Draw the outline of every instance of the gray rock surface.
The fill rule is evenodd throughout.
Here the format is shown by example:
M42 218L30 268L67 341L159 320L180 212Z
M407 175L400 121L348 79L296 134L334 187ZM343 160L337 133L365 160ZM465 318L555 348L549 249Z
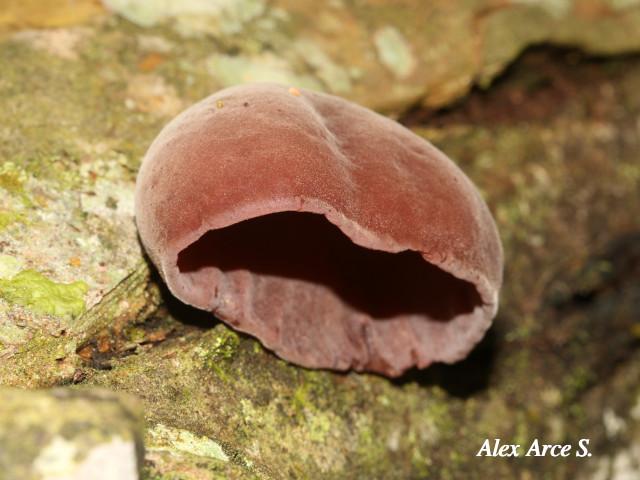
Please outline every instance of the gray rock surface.
M0 478L4 480L79 480L83 479L102 480L138 480L142 456L142 427L139 409L133 401L104 390L94 389L68 389L38 390L34 391L0 388Z

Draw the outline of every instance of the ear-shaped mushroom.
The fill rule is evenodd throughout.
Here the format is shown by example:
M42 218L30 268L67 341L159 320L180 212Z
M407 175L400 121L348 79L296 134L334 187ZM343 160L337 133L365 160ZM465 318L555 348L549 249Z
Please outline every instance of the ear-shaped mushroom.
M173 294L186 303L210 311L234 328L253 335L282 358L304 366L376 372L395 377L411 366L424 367L435 361L453 362L465 357L486 332L497 310L503 260L500 240L490 212L469 179L441 151L392 120L335 96L271 84L255 84L224 89L187 109L164 128L148 150L137 179L136 218L142 242Z

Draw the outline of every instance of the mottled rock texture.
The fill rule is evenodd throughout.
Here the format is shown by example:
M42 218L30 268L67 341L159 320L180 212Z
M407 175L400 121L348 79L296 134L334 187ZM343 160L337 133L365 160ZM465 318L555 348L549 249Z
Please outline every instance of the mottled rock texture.
M248 81L278 81L340 94L365 105L384 110L401 110L409 103L419 101L430 107L448 104L467 92L475 84L485 85L528 45L546 43L577 46L594 53L605 54L635 51L640 43L640 6L636 1L596 0L493 1L437 0L362 1L350 2L338 0L319 3L314 0L216 0L205 2L198 0L163 0L161 8L144 0L104 0L108 8L141 26L167 26L183 37L208 37L223 47L203 58L204 65L219 85L228 86Z
M640 95L640 63L636 56L591 60L576 52L528 51L500 80L442 113L417 108L400 118L458 162L479 187L498 223L507 259L500 315L486 338L465 362L449 367L438 366L391 381L373 376L309 371L284 363L252 341L181 305L168 295L143 258L133 221L133 186L143 153L165 123L187 105L240 78L284 79L304 87L303 79L313 79L311 87L352 84L352 90L326 89L366 104L405 111L413 99L424 97L427 105L442 105L467 91L473 78L491 79L528 42L576 43L591 52L610 54L638 49L638 7L632 2L576 2L440 4L446 12L412 28L414 9L396 9L396 4L327 3L326 9L298 2L264 20L228 23L229 30L199 35L183 36L182 22L143 27L114 16L101 16L79 26L2 33L0 46L0 384L31 389L73 384L99 385L139 396L146 420L144 477L152 479L271 478L539 478L543 470L552 478L618 478L637 474L640 383L638 253L640 186ZM476 459L475 454L485 437L498 437L524 444L537 437L558 443L591 438L592 459ZM496 69L469 70L464 52L490 51L493 44ZM426 67L403 48L422 34L432 39L421 51L440 59ZM419 89L408 92L379 58L390 64L399 59L401 76L416 75ZM478 19L490 35L480 44L467 26ZM305 39L300 31L320 26L330 32ZM291 50L303 52L309 64L289 60ZM297 25L296 21L313 15L322 21ZM449 44L444 31L462 35ZM23 25L48 25L34 20Z
M138 480L143 451L141 412L133 399L100 389L83 389L24 390L2 388L0 395L0 479L41 480L78 480L90 478L97 480Z

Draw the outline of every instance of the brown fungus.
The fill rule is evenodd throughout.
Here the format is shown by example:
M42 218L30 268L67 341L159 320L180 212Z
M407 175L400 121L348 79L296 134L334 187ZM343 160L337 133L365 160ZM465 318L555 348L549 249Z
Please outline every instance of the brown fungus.
M435 361L453 362L463 358L483 336L497 311L503 260L500 240L490 212L470 180L439 150L394 121L335 96L271 84L255 84L224 89L187 109L164 128L148 150L138 176L136 196L136 220L144 246L174 295L184 302L212 312L235 329L252 334L282 358L303 366L376 372L395 377L412 366L422 368Z

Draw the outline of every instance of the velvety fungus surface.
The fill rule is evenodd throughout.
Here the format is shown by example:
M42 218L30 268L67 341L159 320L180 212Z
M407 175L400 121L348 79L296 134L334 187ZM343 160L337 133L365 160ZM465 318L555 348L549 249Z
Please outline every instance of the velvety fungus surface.
M453 362L465 357L486 332L497 310L503 260L500 240L490 212L470 180L438 149L392 120L335 96L272 84L255 84L224 89L187 109L164 128L148 150L139 173L136 194L136 220L144 246L174 295L186 303L210 311L237 330L249 333L286 360L309 367L372 371L395 377L412 366L424 367L435 361Z

